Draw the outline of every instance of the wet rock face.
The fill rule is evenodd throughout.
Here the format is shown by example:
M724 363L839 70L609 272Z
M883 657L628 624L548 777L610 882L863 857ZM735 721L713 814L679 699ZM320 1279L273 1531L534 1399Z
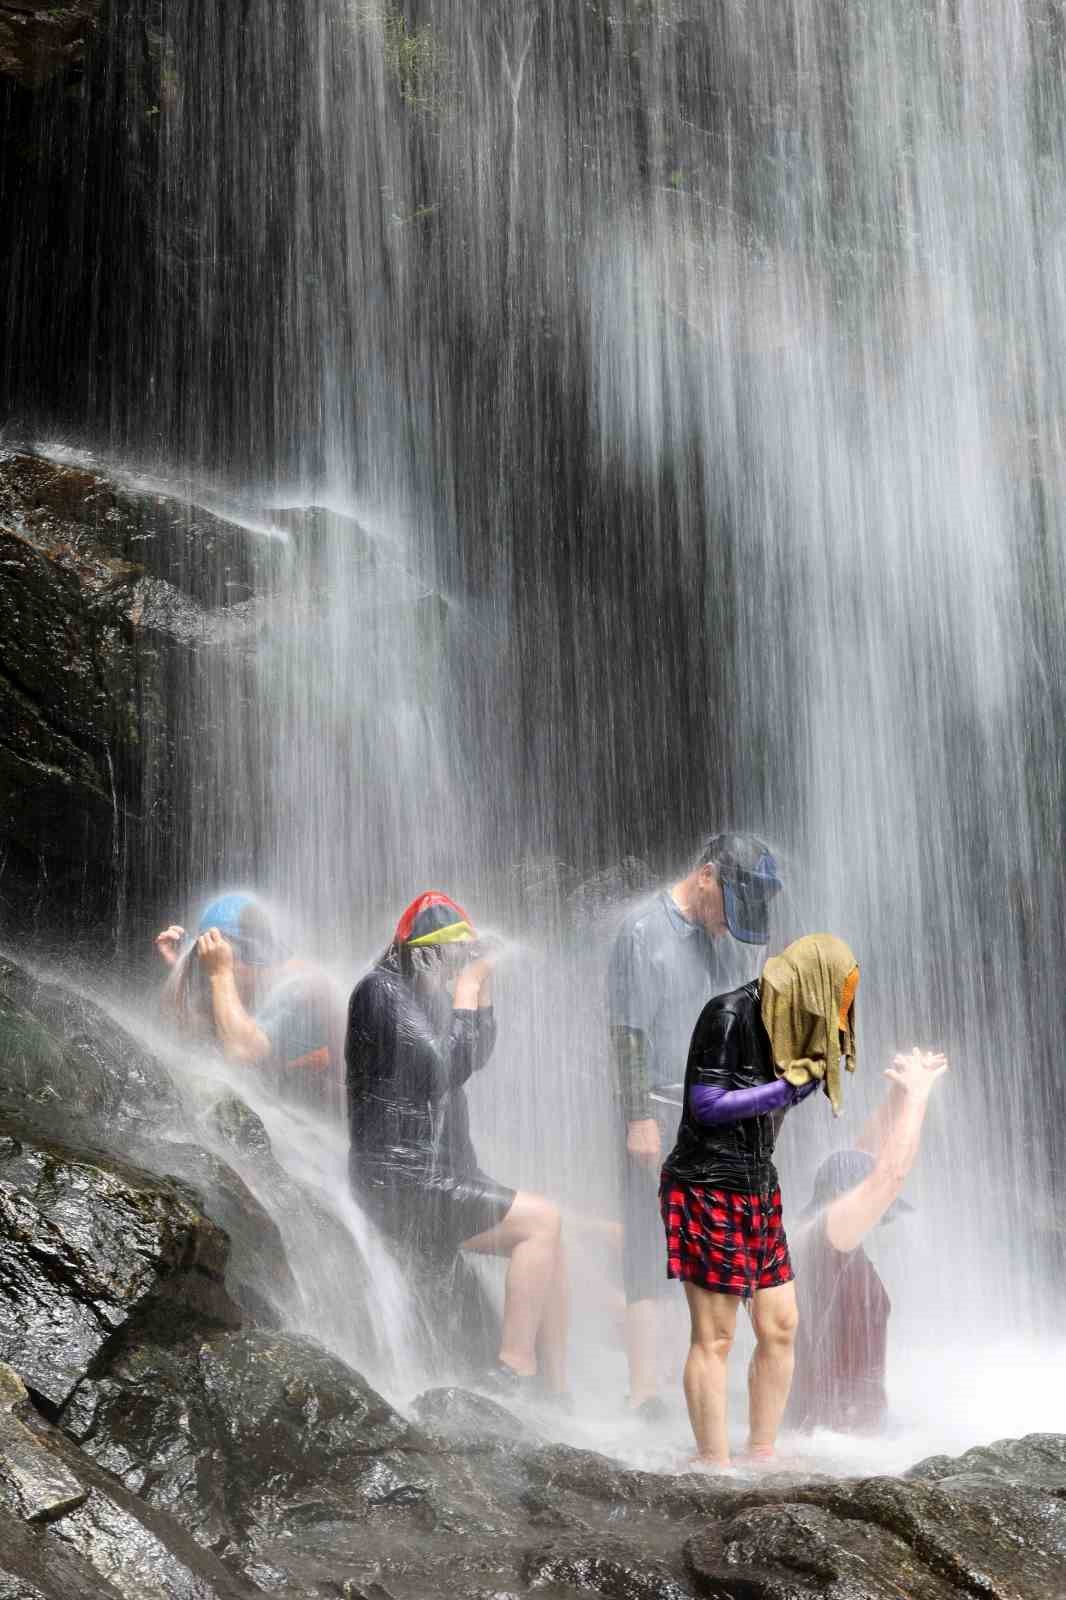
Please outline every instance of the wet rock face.
M145 852L149 836L164 836L170 817L182 804L181 734L174 721L184 685L194 689L210 654L243 635L248 625L243 603L273 588L285 546L172 497L127 489L101 474L21 452L0 456L0 881L14 890L35 884L44 868L52 904L62 899L106 905L116 860Z
M223 1233L173 1186L108 1157L93 1157L16 1136L0 1125L0 1356L49 1404L60 1407L118 1329L152 1303L164 1300L195 1307L206 1320L234 1323L240 1319L223 1286L227 1245Z
M81 62L84 56L87 42L99 24L105 11L104 0L69 0L64 4L50 4L43 0L0 0L0 73L30 88L37 87L52 77Z
M9 958L0 955L0 1056L4 1067L0 1082L0 1112L15 1120L21 1128L40 1130L60 1138L103 1143L114 1149L145 1133L159 1138L180 1123L182 1114L179 1094L166 1068L125 1033L99 1006L59 984L40 979Z

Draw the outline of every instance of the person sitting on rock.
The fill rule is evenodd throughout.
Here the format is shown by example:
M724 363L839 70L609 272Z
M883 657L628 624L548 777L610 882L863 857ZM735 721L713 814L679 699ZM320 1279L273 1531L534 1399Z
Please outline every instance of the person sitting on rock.
M496 1036L491 997L492 954L478 941L467 914L445 894L428 891L407 906L385 953L351 993L345 1049L350 1133L350 1178L358 1204L413 1261L447 1262L460 1250L509 1257L499 1361L485 1379L489 1386L511 1392L534 1385L558 1396L566 1387L567 1289L559 1209L544 1197L505 1186L480 1171L470 1132L464 1083L490 1059Z
M156 937L156 948L171 970L162 1005L186 1035L215 1043L228 1061L269 1071L278 1090L318 1109L339 1111L343 1002L330 980L294 956L280 940L264 907L250 894L230 893L211 901L199 919L197 934L182 953L185 930L174 924Z
M913 1209L899 1193L918 1153L929 1097L948 1067L944 1055L914 1052L897 1056L885 1075L892 1083L887 1099L863 1130L855 1148L834 1152L816 1170L812 1199L801 1216L802 1228L794 1234L800 1317L794 1381L785 1416L786 1426L805 1432L818 1427L853 1433L878 1432L886 1415L885 1375L887 1326L892 1303L862 1243L871 1230Z
M773 1152L782 1114L812 1093L820 1079L836 1094L839 1056L854 1062L854 999L858 984L858 964L846 943L829 935L811 935L794 942L773 963L773 985L765 977L711 1000L700 1014L689 1050L678 1139L661 1172L660 1203L667 1239L667 1276L682 1280L691 1316L691 1343L684 1374L684 1391L697 1448L694 1465L714 1471L730 1467L726 1376L739 1302L749 1301L756 1345L749 1375L749 1460L771 1461L791 1381L797 1313L795 1289Z

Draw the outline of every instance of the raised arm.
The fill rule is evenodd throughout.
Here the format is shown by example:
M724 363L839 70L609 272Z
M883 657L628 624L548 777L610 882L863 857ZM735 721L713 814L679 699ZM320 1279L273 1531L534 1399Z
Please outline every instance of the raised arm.
M835 1199L826 1213L826 1237L833 1248L844 1253L854 1250L883 1216L899 1193L917 1155L930 1094L948 1068L944 1055L924 1054L915 1049L909 1056L898 1055L885 1074L893 1086L889 1102L893 1114L871 1174L853 1189Z
M213 1018L218 1039L227 1060L250 1064L264 1060L271 1053L271 1042L244 1006L237 988L234 972L234 957L232 947L217 928L211 928L197 940L197 954L202 968L209 982Z
M445 1067L448 1087L458 1087L486 1064L494 1048L496 1032L491 993L492 959L482 957L471 962L459 973L454 990L452 1019L445 1047Z

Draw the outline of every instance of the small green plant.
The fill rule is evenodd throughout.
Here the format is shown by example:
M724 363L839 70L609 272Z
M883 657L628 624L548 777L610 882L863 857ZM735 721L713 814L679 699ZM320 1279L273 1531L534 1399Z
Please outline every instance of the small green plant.
M387 0L353 0L349 11L357 29L380 31L385 69L397 86L402 100L412 109L424 114L440 116L449 108L452 100L449 87L450 64L446 47L429 23L412 28L399 6Z

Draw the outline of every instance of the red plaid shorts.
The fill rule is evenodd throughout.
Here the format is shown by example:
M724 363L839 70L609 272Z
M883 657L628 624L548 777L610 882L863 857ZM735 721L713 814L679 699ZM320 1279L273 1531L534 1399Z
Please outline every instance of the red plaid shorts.
M709 1291L749 1298L757 1291L793 1281L794 1275L783 1225L780 1188L769 1194L746 1194L675 1182L664 1175L660 1187L660 1205L667 1238L667 1278L691 1282Z

